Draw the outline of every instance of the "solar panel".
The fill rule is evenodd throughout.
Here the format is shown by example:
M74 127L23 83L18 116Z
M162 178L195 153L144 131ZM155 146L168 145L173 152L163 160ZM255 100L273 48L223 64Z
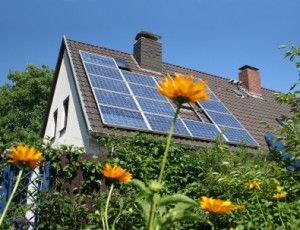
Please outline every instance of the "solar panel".
M129 85L134 95L143 97L148 98L159 100L167 102L167 99L158 93L157 89L155 88L144 86L139 85L135 84L129 83Z
M126 82L111 79L95 75L89 74L89 78L91 83L93 87L104 89L112 91L120 92L130 94L130 93L125 83Z
M221 135L219 131L214 124L207 123L195 121L189 120L184 119L183 121L192 134L192 135L196 137L200 137L209 139L213 140L219 135Z
M220 101L217 97L213 92L209 90L208 93L209 97L210 95L210 100L219 101Z
M88 62L99 64L105 66L116 68L118 67L116 65L112 58L110 58L98 55L85 52L80 52L82 57L83 61Z
M101 66L94 64L89 63L85 63L86 71L87 69L88 74L93 74L107 77L116 79L123 80L123 79L118 69L115 69Z
M220 125L232 127L243 128L236 118L233 115L210 111L206 111L206 112L208 115L212 120L212 121L218 125Z
M175 111L171 105L170 103L166 102L154 101L149 99L143 98L137 98L137 100L142 110L142 111L147 112L163 115L173 116L175 115Z
M80 52L90 84L91 84L95 98L98 104L102 120L105 125L120 127L137 128L143 130L152 130L157 132L168 133L175 113L175 109L168 99L159 94L155 87L158 83L158 79L154 77L118 69L113 59L99 55L84 52ZM175 128L174 133L185 136L191 136L208 140L214 140L218 135L222 135L219 130L226 129L224 137L230 142L237 143L243 142L249 145L258 145L253 138L230 112L210 89L206 86L209 89L210 101L199 101L198 104L205 112L213 124L205 122L196 121L187 119L182 120L178 118Z
M257 146L258 145L254 139L252 137L246 130L242 129L238 129L221 126L220 127L223 131L224 129L224 135L227 137L228 141L238 143L244 143L248 145L253 145Z
M99 104L109 105L118 107L136 110L138 110L138 108L132 96L130 95L121 94L107 91L102 90L98 89L94 89L95 95Z
M156 85L155 79L154 81L153 77L147 76L140 74L135 73L127 71L122 71L122 73L124 76L126 80L126 81L143 85L145 85L153 87Z
M107 106L99 105L99 107L102 119L104 124L113 125L115 125L127 127L138 128L147 130L148 128L140 112L131 111L123 109L115 108L114 108Z
M152 130L161 132L168 133L170 130L173 118L172 117L168 117L155 115L149 114L145 114L146 117L152 129ZM178 119L175 126L174 133L183 135L187 135L190 136L189 132L188 131L180 119Z
M199 101L198 103L202 108L206 110L210 110L219 112L226 113L230 114L230 113L226 107L220 102L214 101L208 100L210 101Z

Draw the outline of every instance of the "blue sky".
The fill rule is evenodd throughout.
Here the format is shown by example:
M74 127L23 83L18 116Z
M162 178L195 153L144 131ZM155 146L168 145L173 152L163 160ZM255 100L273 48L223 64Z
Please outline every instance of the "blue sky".
M300 46L299 14L300 0L181 0L112 0L108 1L100 0L33 0L21 1L11 0L9 1L1 1L0 6L0 52L0 86L7 82L7 76L9 69L13 70L24 71L28 63L40 67L43 63L55 68L61 42L63 35L71 39L122 51L132 53L135 35L142 30L151 32L162 36L163 52L163 61L169 63L186 67L232 79L238 79L238 68L246 64L260 69L262 84L265 88L287 92L289 88L298 78L298 71L293 63L283 58L284 51L276 49L279 45L286 44L290 41L296 45Z

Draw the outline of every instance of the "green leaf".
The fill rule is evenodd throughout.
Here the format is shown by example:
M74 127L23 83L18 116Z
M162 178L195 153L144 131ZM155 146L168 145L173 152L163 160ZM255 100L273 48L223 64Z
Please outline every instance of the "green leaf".
M134 179L130 182L135 186L141 191L147 193L151 193L147 187L146 187L145 183L140 180L136 179Z
M186 196L179 194L174 194L176 195L172 195L166 196L161 198L159 202L159 206L164 206L174 204L182 203L187 204L191 206L195 206L200 205L197 202L190 198Z

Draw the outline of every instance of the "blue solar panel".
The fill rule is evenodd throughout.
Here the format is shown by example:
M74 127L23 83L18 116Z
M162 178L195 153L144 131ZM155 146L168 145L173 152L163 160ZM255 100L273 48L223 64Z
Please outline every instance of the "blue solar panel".
M147 85L153 87L157 84L153 78L153 77L143 75L127 71L122 71L123 74L126 80L126 81L143 85Z
M141 114L141 113L138 112L121 109L100 105L99 107L101 112L102 118L104 124L113 125L123 126L128 127L139 128L143 129L148 130L147 126Z
M233 128L225 127L220 126L221 129L224 130L224 134L230 142L243 143L249 145L253 145L257 146L257 144L255 141L247 131L243 129L237 129Z
M219 101L219 100L215 94L211 91L208 91L208 95L210 96L210 100Z
M219 112L226 113L230 114L230 113L224 105L220 102L214 101L210 101L210 100L208 101L199 101L198 104L200 104L202 108L206 110L210 110Z
M100 66L95 64L85 63L86 69L89 74L93 74L107 77L116 79L123 80L123 79L118 69L116 69L105 67Z
M98 64L105 66L116 68L118 67L116 65L112 58L110 58L94 54L87 53L85 52L81 52L81 54L83 61L90 62Z
M156 88L155 88L144 86L139 85L130 83L129 85L134 95L143 97L148 98L164 101L166 102L167 100L166 98L159 94Z
M183 120L183 121L186 125L192 134L192 135L196 137L200 137L214 140L220 133L218 129L217 129L215 125L208 123L201 122L189 120Z
M142 98L137 98L137 100L141 108L144 112L148 112L158 114L165 115L174 116L175 112L175 111L170 103L166 102L155 101L153 100Z
M124 81L119 81L103 77L102 77L95 75L91 75L90 73L89 78L91 83L93 87L95 87L109 90L119 92L130 94L130 93Z
M243 128L236 118L233 116L229 114L225 114L211 111L206 111L206 112L213 121L215 123L219 125L222 125L232 127Z
M145 114L146 117L152 129L152 130L161 132L168 133L170 130L173 118L171 117L158 116L158 115ZM187 135L190 136L189 132L187 130L183 124L181 120L178 119L175 126L174 133L183 135Z
M95 96L97 101L104 124L111 125L149 130L149 124L153 131L168 133L170 129L175 111L173 107L165 97L159 94L155 87L159 79L153 77L118 69L113 59L99 55L81 52L81 56ZM243 141L247 144L257 146L256 142L211 90L209 89L210 101L202 101L198 103L214 124L185 119L185 120L178 119L175 128L174 133L183 135L196 137L210 140L214 140L220 134L219 130L226 127L225 137L231 142L235 143Z
M128 95L120 94L112 92L105 91L97 89L94 89L95 94L97 99L100 104L116 106L118 107L131 109L138 110L138 108L132 96Z

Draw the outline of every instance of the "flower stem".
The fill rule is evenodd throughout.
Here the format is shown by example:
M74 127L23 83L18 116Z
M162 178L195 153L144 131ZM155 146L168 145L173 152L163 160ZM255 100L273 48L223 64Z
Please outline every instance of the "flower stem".
M106 230L106 226L103 218L101 218L103 230Z
M168 137L167 142L166 148L164 153L164 157L162 163L160 172L158 180L158 183L161 183L162 181L162 179L166 162L168 154L169 148L171 142L171 138L174 130L176 121L180 110L182 106L182 104L179 104L177 107L176 113L175 114L173 120Z
M266 224L268 224L263 211L261 207L261 204L260 204L256 190L254 190L255 192L256 198L261 212L263 216L263 218Z
M14 187L11 195L7 203L6 204L5 208L1 216L0 222L0 226L2 225L4 218L10 205L16 191L18 186L19 186L20 181L22 177L23 171L23 170L22 168L19 172L17 179L17 180Z
M162 181L162 179L166 162L170 145L173 132L174 132L175 124L180 110L182 106L182 104L178 104L171 126L169 134L167 139L167 143L166 148L164 154L163 160L162 162L159 176L158 181L159 185ZM148 226L148 230L152 230L155 216L156 204L158 197L157 198L158 194L156 193L154 193L152 198L150 214Z
M279 201L277 197L277 205L279 212L279 216L282 224L284 228L285 229L286 229L283 219L282 220L281 208L279 204Z
M109 230L108 220L107 211L108 213L108 208L109 204L113 189L114 185L113 183L112 183L109 193L106 204L105 211L104 216L105 214L105 222L106 228L104 229Z

